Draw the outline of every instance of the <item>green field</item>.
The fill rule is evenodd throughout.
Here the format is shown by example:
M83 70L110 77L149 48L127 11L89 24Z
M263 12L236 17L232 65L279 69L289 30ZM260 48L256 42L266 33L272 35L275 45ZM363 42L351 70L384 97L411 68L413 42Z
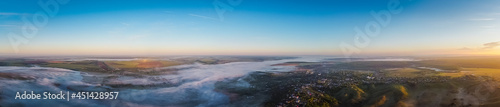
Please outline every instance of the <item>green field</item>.
M179 65L183 64L180 62L171 61L159 60L136 60L132 61L103 61L107 64L114 68L123 69L129 69L146 68L165 67Z
M52 63L48 63L50 62L38 64L39 66L46 67L62 68L74 70L83 71L100 72L111 72L115 70L112 68L111 68L104 63L100 61L94 61L88 60L90 61L78 61L70 62Z
M141 58L140 60L122 61L100 61L94 60L72 61L50 60L44 60L24 58L4 59L0 60L0 66L17 66L28 67L37 66L48 67L61 68L75 70L79 71L98 72L110 73L119 72L131 72L151 74L158 74L152 72L162 72L157 70L154 68L159 68L179 65L196 63L207 64L211 65L214 64L221 64L233 62L257 62L271 60L276 60L293 58L295 57L275 57L253 56L200 56L194 57L174 58L169 60L161 60L158 58ZM166 72L171 72L176 70L174 68L169 70L163 70Z
M467 75L484 76L487 76L495 78L496 80L500 80L500 69L486 68L463 68L461 72L453 73L443 73L439 75L446 76L458 77L462 76Z

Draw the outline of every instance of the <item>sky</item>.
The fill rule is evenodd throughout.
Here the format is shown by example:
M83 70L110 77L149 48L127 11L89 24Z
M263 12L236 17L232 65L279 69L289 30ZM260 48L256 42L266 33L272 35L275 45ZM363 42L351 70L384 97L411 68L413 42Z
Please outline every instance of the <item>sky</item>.
M125 0L3 0L0 4L0 55L354 55L448 55L463 54L486 55L500 55L500 19L500 0L494 0ZM366 25L378 25L378 27L368 27L368 30L380 32L373 35L359 36L355 29L359 29L367 35ZM379 13L388 12L391 18L377 17L388 23L381 23L371 12ZM391 10L401 10L397 12L391 12ZM45 6L52 3L57 5Z

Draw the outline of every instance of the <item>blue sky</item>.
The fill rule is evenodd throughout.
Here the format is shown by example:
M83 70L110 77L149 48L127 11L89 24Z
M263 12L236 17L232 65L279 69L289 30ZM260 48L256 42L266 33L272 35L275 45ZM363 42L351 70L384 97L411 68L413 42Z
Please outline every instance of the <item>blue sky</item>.
M353 45L356 33L353 29L357 27L363 28L368 22L376 20L369 12L387 10L387 6L390 0L321 0L317 1L305 0L243 0L238 4L232 5L225 0L113 0L70 0L66 5L59 4L59 10L55 16L48 18L48 22L45 26L37 27L39 30L33 38L26 38L27 42L17 46L17 54L9 38L8 33L14 33L21 36L24 24L22 17L26 18L31 22L36 13L45 11L38 5L39 0L3 0L0 6L0 48L0 54L29 55L342 55L343 53L339 47L340 42ZM500 11L500 0L398 0L403 10L400 14L392 14L390 22L387 26L380 29L381 33L375 37L370 37L371 42L365 47L359 47L359 54L374 55L393 55L446 54L471 53L499 53L495 46L491 48L484 48L486 43L497 43L500 39L499 25ZM231 7L233 11L226 11L221 18L212 3L218 1ZM49 0L40 0L44 2Z

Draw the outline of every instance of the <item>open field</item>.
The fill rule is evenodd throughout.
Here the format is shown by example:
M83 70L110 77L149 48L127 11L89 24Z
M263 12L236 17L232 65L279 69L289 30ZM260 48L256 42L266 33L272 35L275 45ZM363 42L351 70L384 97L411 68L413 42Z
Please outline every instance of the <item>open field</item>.
M500 69L500 58L498 57L446 57L442 58L426 58L426 60L422 61L420 61L423 66L427 65L431 67L441 68L445 69L456 70L460 68L495 68Z
M271 95L264 103L264 106L334 106L347 107L370 106L376 107L383 106L423 106L427 107L432 106L491 106L498 105L497 99L500 94L499 86L496 81L485 80L474 76L463 76L456 78L451 78L436 75L430 76L422 76L418 73L421 70L410 68L403 68L399 69L393 69L387 72L397 73L402 75L378 76L374 79L365 78L373 74L361 71L317 71L317 73L311 74L304 72L282 73L270 73L258 72L250 74L250 76L218 82L216 85L218 91L232 96L231 99L236 101L239 99L259 97L261 95ZM250 88L244 88L240 85L243 80L248 82L252 87ZM227 87L228 84L234 87ZM418 76L411 75L417 73ZM320 73L323 75L315 75Z
M500 69L484 68L463 68L461 72L453 73L442 73L439 75L445 76L458 77L466 75L484 76L487 76L495 78L496 80L500 80Z
M239 64L250 64L261 65L261 61L280 59L276 57L265 57L261 58L249 57L222 57L187 57L171 59L160 59L148 58L129 60L43 60L17 59L5 59L0 62L1 66L24 66L15 69L29 69L23 72L38 73L47 71L33 66L61 68L77 70L73 72L88 72L89 75L83 75L81 81L90 84L101 84L94 87L101 88L108 88L120 90L154 90L164 88L178 88L186 84L193 83L209 87L213 85L214 89L203 90L199 92L214 92L219 95L227 96L229 100L227 104L234 106L244 106L250 102L256 106L368 106L424 106L428 107L441 106L493 106L500 105L500 88L498 84L500 79L500 69L489 66L491 68L471 67L463 67L472 65L465 62L457 63L447 61L463 59L442 59L436 58L427 60L411 61L365 61L343 62L321 61L317 62L295 61L275 63L268 63L264 66L253 66L248 69L238 71L238 67L247 68ZM15 71L6 71L0 74L0 79L20 81L42 79L38 75L26 76ZM185 93L177 92L160 97L161 101L174 95L196 96L201 94L197 91L189 90L194 92ZM292 71L269 72L252 68L269 67L265 69L278 69L282 67L290 67ZM213 84L199 83L207 78L214 79ZM175 104L189 106L197 104L171 102L167 104ZM77 87L69 85L71 90L87 91ZM253 63L229 63L247 61ZM230 74L241 72L237 77ZM171 67L171 66L190 64L185 66ZM220 76L228 76L223 78L214 78ZM153 96L158 93L149 93ZM68 73L79 75L81 73Z
M74 62L56 63L45 63L39 64L39 66L46 67L62 68L74 70L83 71L101 72L105 72L112 71L114 70L108 66L104 63L99 61L80 61L78 62Z
M203 56L205 57L202 56L198 57L190 57L175 59L175 61L177 61L185 63L196 63L194 62L205 64L212 64L210 65L218 64L222 64L234 62L259 62L273 60L290 59L295 58L297 57L283 57L265 56Z
M473 74L479 76L490 76L496 78L498 80L500 80L500 69L484 68L464 68L462 72L462 73L467 74Z
M144 68L148 68L165 67L179 65L183 64L180 62L171 61L161 60L151 60L145 59L143 60L123 61L104 61L105 63L114 68L121 69L129 69Z
M124 58L128 60L123 60L111 58L115 60L110 60L105 57L101 58L106 60L100 60L97 58L89 60L84 58L83 60L54 60L46 59L42 60L38 59L20 58L14 59L6 59L0 60L0 66L21 66L25 67L38 66L47 67L62 68L80 71L109 73L129 71L132 72L147 71L148 74L157 74L151 72L162 72L160 71L155 71L155 68L160 68L174 66L179 65L199 63L203 64L212 65L229 63L234 62L258 62L272 60L277 60L294 58L296 57L283 57L261 56L199 56L195 57L191 57L175 58L165 60L161 57L155 58L143 58L139 59L135 58ZM169 72L176 69L165 70ZM129 60L130 59L136 59L134 60Z
M436 76L440 73L435 71L426 70L411 68L394 68L390 69L386 69L381 71L385 76L390 77L406 77L410 78L419 77L423 77Z

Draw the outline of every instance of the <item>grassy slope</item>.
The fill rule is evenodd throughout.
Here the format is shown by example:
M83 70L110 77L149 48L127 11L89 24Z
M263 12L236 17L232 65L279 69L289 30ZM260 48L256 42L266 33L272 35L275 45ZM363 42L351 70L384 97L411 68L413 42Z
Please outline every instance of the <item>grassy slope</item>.
M81 71L99 72L108 72L112 70L108 68L107 67L106 65L102 66L101 67L99 63L103 64L102 62L96 61L76 61L78 62L73 62L55 63L48 63L40 64L40 66L47 67L62 68Z
M470 75L483 76L489 76L494 78L498 80L500 80L500 69L484 68L463 68L461 72L455 73L443 73L439 75L445 76L458 77L466 75Z
M129 69L146 68L165 67L179 65L183 64L180 62L171 61L159 60L136 60L132 61L106 61L104 62L114 68L123 69Z
M436 58L429 60L421 61L421 64L427 65L433 67L431 66L435 66L438 68L440 67L446 69L458 69L455 67L470 68L493 68L500 69L500 58L496 57L449 57L447 58Z

